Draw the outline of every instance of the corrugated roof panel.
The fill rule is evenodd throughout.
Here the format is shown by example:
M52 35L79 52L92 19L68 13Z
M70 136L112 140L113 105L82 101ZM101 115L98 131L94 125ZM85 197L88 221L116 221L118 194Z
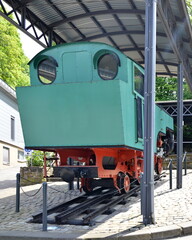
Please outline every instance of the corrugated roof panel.
M171 75L169 75L169 73L167 71L167 70L163 64L156 64L156 73L157 71L159 75L164 76L166 77L168 74L168 77L170 76L175 77ZM170 73L174 74L176 77L177 73L177 67L171 66L169 64L168 68Z
M169 66L169 68L171 72L172 73L176 75L177 75L177 72L178 68L173 66Z
M62 35L63 40L64 38L66 42L73 42L75 38L76 39L80 39L78 38L80 37L78 33L71 28L68 24L64 24L64 25L58 27L56 31L56 33L60 35L61 37Z
M109 2L112 8L115 9L132 9L132 3L131 5L130 1L122 0L114 1L116 0L110 0Z
M34 2L36 3L31 3L29 9L36 15L44 22L48 25L52 23L53 22L57 21L62 20L62 17L56 13L54 9L50 7L51 6L47 3L43 2L41 4L38 2ZM43 15L42 13L43 11Z
M162 48L162 47L168 49L166 48L171 49L171 47L170 43L165 36L157 36L157 45Z
M107 32L111 32L118 31L122 30L122 28L114 18L112 15L100 15L96 17L97 20L106 31L107 29Z
M123 34L119 35L112 36L112 39L116 42L117 42L120 49L123 48L133 47L132 46L132 44L127 36Z
M146 5L145 1L141 0L138 0L134 1L134 3L137 9L141 9L145 10L145 3Z
M162 64L156 64L156 68L159 70L157 71L163 73L167 71L165 68L166 67Z
M139 53L135 51L132 52L131 50L131 52L129 51L123 53L131 59L138 63L139 62L141 61L141 57ZM142 52L143 54L145 53L143 52Z
M144 30L144 27L138 19L138 17L134 14L119 14L118 16L122 23L125 27L126 28L130 30L136 30L141 31L139 30Z
M85 37L91 37L89 36L96 35L104 33L102 31L92 19L88 18L82 18L82 19L74 21L73 20L73 24L75 24L76 28L77 26L79 30L85 35L87 36Z
M60 1L54 0L52 1L55 6L63 13L64 13L66 17L70 17L81 14L85 13L85 9L84 11L83 8L78 4L80 3L76 3L78 2L74 0L66 1L62 1L62 0Z
M86 5L86 6L89 10L89 11L93 12L97 11L106 10L107 8L104 2L105 1L100 0L96 0L94 1L85 1Z
M143 43L145 39L144 35L142 34L133 34L131 35L133 39L137 45L138 46L143 45Z
M112 44L110 40L106 38L97 38L99 39L91 40L91 42L98 42L105 43L112 46Z

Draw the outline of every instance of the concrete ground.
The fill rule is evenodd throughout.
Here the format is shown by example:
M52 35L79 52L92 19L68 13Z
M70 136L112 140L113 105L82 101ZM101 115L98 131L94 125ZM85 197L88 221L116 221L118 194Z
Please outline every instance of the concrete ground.
M96 224L92 226L54 225L48 224L48 232L42 232L42 224L26 223L34 214L42 210L42 193L41 184L37 184L30 186L22 187L21 192L21 204L19 213L15 213L15 179L16 174L19 170L18 168L0 169L0 240L25 239L31 240L36 239L103 239L101 238L135 240L139 239L144 240L163 239L188 235L192 233L192 170L188 170L187 176L183 176L183 189L176 189L176 181L175 176L176 172L174 170L173 189L169 190L169 177L168 175L155 185L155 196L154 200L155 208L155 217L156 225L143 226L143 219L140 213L140 201L139 197L132 197L126 205L121 205L118 210L110 215L103 215L98 218ZM67 200L71 199L80 194L78 190L72 191L68 191L68 186L62 182L53 182L48 184L48 206L54 206ZM192 236L179 238L182 240L187 240L192 239Z

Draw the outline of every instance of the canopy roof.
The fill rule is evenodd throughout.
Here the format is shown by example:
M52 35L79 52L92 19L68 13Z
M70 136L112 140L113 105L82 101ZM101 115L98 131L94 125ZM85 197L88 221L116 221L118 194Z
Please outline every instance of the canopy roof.
M42 46L47 46L51 45L53 41L57 44L68 42L87 41L94 41L107 43L115 47L131 58L136 62L144 66L145 34L145 0L52 0L4 0L1 4L2 7L4 1L13 9L9 13L4 8L4 13L0 13L9 20L13 22L9 17L11 13L15 13L17 22L15 24L33 38L40 42ZM178 63L182 62L184 67L184 74L192 90L192 31L186 7L185 0L157 0L157 10L158 14L157 19L157 48L156 71L158 76L177 76L177 71Z

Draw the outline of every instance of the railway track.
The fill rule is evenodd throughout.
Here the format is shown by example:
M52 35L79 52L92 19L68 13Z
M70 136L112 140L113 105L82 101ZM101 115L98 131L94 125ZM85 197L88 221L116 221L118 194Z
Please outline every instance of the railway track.
M63 224L86 225L93 225L95 221L95 218L103 214L109 214L113 212L114 207L118 204L125 204L130 196L134 195L140 190L140 186L137 185L132 187L130 191L126 194L119 194L117 190L105 189L98 189L94 191L91 195L86 194L78 197L74 199L54 207L47 210L47 222L53 224ZM38 213L40 214L33 215L33 218L31 222L36 223L42 223L42 213Z

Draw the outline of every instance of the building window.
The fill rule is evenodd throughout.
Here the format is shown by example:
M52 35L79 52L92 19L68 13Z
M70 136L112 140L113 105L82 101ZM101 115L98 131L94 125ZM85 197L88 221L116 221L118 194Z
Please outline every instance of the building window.
M18 150L18 161L23 161L24 159L24 152L20 150Z
M9 148L3 147L3 164L5 165L9 165L10 163L10 155Z
M15 119L12 115L11 117L11 139L14 140L15 140Z

